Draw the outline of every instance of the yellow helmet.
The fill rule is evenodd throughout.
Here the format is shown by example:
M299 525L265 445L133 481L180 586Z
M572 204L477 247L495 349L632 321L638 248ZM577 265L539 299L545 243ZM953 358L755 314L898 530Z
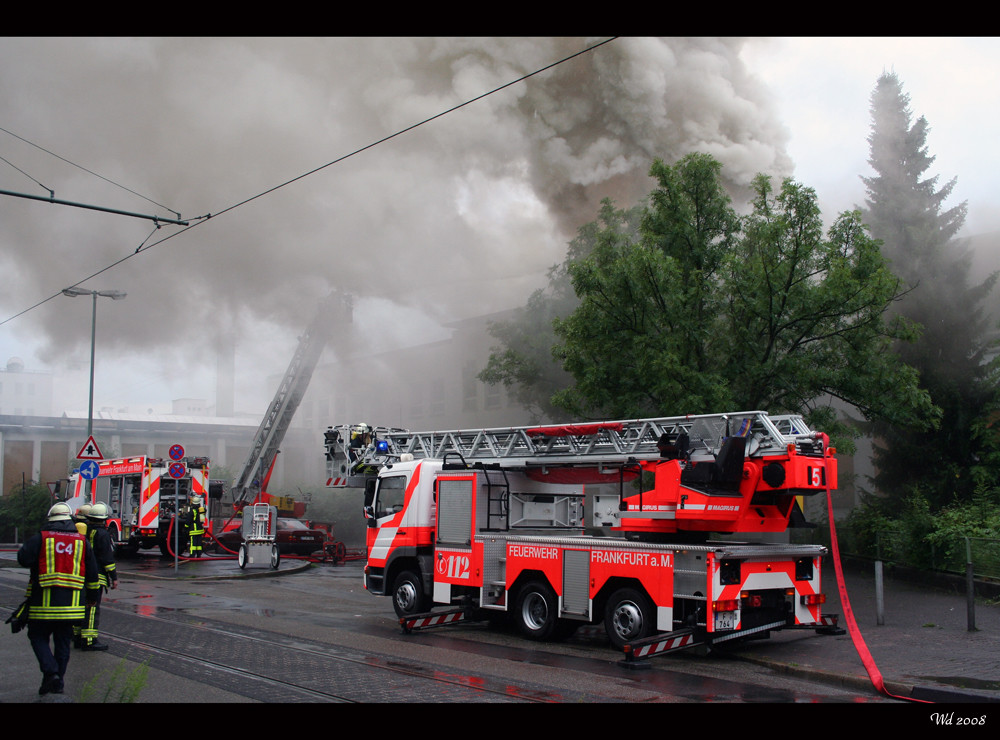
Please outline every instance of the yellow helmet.
M78 517L87 517L92 509L92 504L83 504L78 508L76 513Z

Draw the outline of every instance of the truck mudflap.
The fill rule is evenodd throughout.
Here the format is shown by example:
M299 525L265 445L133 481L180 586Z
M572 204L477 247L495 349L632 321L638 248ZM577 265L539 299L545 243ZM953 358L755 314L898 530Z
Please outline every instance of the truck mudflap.
M748 629L723 633L707 633L704 629L691 627L667 633L662 633L624 645L624 662L628 668L650 657L695 647L716 645L773 630L798 629L811 629L820 634L839 635L845 632L838 625L838 615L823 615L819 621L809 624L790 625L784 620L756 626Z

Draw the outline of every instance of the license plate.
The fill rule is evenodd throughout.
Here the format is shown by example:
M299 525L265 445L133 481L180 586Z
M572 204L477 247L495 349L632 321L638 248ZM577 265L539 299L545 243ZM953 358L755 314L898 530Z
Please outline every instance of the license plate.
M737 618L738 612L734 611L726 612L716 613L714 619L714 627L716 631L733 630L736 628Z

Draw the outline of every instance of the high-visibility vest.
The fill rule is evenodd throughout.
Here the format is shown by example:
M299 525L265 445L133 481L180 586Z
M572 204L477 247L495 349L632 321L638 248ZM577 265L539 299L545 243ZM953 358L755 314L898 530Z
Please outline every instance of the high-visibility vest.
M38 583L43 588L62 587L76 589L83 589L85 584L85 565L86 539L77 532L42 531L42 544L39 556L38 573Z

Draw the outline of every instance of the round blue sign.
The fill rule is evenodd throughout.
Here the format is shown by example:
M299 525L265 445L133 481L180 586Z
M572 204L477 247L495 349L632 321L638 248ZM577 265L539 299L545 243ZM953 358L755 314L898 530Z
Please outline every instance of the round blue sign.
M169 466L168 471L170 477L176 479L183 478L186 473L186 466L182 463L174 463Z
M178 444L175 444L169 448L169 457L173 460L181 460L184 456L184 447Z
M92 460L87 460L82 463L79 468L81 477L85 480L92 480L99 476L99 467L98 463Z

